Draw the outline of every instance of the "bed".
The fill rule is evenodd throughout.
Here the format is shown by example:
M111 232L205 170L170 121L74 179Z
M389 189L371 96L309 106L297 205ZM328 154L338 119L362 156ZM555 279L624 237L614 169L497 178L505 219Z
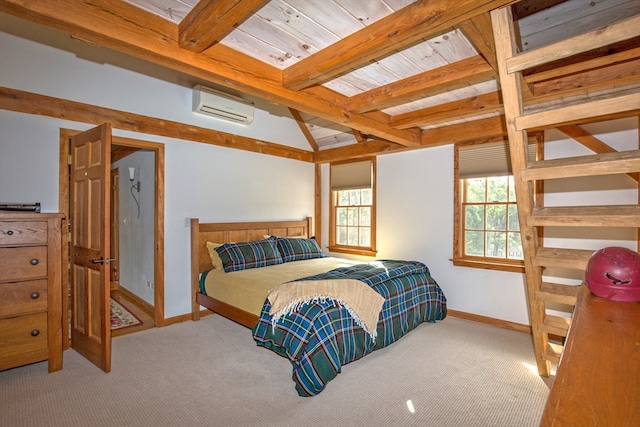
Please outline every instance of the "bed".
M192 257L192 319L199 320L201 306L250 328L257 344L289 359L292 364L295 387L300 396L314 396L321 392L346 364L359 359L373 351L391 344L422 323L442 320L447 315L446 298L424 263L414 261L381 260L365 263L325 256L313 238L308 237L312 229L311 218L299 221L283 221L228 223L200 223L198 219L191 219Z

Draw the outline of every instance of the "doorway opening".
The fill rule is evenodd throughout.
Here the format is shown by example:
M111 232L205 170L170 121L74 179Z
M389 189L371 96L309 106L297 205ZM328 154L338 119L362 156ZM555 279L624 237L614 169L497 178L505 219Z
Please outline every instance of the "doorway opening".
M110 217L110 228L111 234L109 274L110 292L113 319L111 333L114 338L154 327L154 291L155 287L154 260L154 196L155 192L154 183L155 152L151 150L119 146L112 142L111 159L111 178L109 191L111 208Z
M110 265L111 297L123 305L136 317L142 320L142 324L112 331L112 336L118 336L153 327L164 325L164 232L164 144L112 136L111 165L111 247L110 258L115 259ZM70 173L69 168L69 138L81 131L60 129L60 192L59 203L60 209L69 218ZM64 270L63 281L69 289L69 272ZM69 298L63 298L64 311L69 314ZM134 168L134 179L130 181L129 168ZM65 247L65 258L69 257L69 248ZM65 349L71 345L67 339ZM67 231L71 233L70 225Z

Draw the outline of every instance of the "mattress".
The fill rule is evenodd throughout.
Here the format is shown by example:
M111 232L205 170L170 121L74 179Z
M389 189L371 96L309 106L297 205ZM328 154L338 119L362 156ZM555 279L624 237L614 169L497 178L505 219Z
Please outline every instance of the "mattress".
M202 274L200 281L200 292L210 297L259 316L263 307L269 290L279 284L326 272L333 269L357 264L360 262L334 257L324 257L290 262L258 268L248 269L232 272L225 272L219 269L212 269Z

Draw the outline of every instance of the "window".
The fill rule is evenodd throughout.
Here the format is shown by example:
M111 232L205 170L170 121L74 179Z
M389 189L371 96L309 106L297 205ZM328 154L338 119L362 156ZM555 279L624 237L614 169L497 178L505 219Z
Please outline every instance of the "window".
M368 159L355 162L332 164L330 168L330 177L331 199L329 251L374 256L376 251L375 244L375 159Z
M497 177L471 178L462 180L462 206L464 242L464 255L470 256L523 260L518 220L513 177L509 176Z
M508 143L506 140L480 144L476 143L455 144L455 200L454 219L455 223L454 242L454 264L466 266L513 271L523 271L523 251L521 242L514 180L512 176ZM535 159L536 143L530 143L528 156Z

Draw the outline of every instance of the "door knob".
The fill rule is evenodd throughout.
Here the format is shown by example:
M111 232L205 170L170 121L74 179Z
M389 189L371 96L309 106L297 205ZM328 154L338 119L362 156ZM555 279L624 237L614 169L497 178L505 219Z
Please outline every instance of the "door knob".
M91 263L96 264L108 264L115 261L115 258L105 258L101 257L98 259L91 259Z

